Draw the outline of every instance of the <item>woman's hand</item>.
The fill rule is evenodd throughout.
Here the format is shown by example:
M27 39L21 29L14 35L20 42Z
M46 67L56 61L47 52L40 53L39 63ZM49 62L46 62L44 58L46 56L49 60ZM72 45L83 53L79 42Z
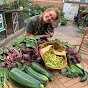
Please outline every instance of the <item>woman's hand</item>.
M46 33L45 33L47 36L47 38L53 37L54 32L52 31L51 33L48 29Z

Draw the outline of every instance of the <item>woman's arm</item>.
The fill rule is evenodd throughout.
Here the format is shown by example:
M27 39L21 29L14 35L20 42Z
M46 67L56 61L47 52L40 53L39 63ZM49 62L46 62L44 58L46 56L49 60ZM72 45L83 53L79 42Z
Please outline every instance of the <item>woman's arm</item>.
M27 36L32 37L33 35L25 31L25 36Z
M49 38L53 36L53 31L51 34L51 32L47 32L49 33L46 33L46 35L36 35L41 37L39 38ZM31 37L35 35L29 33L25 31L25 36L28 36Z

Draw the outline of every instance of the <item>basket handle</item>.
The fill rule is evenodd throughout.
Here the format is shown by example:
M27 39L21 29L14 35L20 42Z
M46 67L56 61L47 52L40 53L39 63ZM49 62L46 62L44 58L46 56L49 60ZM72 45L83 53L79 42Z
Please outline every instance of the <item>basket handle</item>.
M55 51L53 48L53 52L57 55L66 56L66 52L64 51L58 52L60 51Z
M40 51L41 55L42 55L50 49L53 45L50 45L46 46L46 47L41 49Z

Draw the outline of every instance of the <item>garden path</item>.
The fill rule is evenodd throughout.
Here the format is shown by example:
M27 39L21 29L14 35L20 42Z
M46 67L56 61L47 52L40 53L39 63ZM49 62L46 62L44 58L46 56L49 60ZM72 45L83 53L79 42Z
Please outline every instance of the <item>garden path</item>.
M78 32L79 31L81 30L72 22L74 21L68 21L66 26L62 26L55 28L54 36L48 40L51 40L57 38L59 38L63 41L68 42L70 44L80 44L82 39L83 34Z

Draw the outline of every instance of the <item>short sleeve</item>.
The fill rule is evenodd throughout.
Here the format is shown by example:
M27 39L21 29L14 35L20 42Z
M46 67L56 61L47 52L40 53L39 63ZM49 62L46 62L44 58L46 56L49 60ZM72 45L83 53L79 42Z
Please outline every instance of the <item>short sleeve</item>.
M26 26L25 31L31 34L33 34L33 28L34 30L33 26L34 28L32 20L30 18Z

